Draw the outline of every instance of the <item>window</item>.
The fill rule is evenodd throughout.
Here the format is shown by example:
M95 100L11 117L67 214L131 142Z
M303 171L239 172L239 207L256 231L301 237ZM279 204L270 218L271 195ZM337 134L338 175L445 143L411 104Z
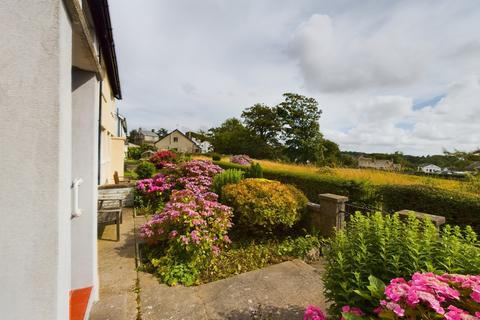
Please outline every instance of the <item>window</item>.
M178 137L174 137L173 140L174 143L178 142Z

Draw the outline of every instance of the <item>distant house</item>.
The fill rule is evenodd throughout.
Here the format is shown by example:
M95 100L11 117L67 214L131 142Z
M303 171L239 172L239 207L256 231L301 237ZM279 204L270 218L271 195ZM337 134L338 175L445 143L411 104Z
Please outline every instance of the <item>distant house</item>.
M200 141L200 140L195 138L191 138L193 142L195 142L200 148L200 152L203 153L207 153L211 151L212 151L212 145L207 141Z
M171 150L186 153L197 153L201 152L201 147L194 141L177 129L176 129L165 136L159 140L155 143L155 147L159 150Z
M379 160L362 156L361 155L358 159L358 167L361 168L370 168L384 170L400 171L401 170L401 166L400 164L396 164L391 160Z
M438 174L442 172L442 168L436 165L432 164L426 164L418 167L418 171L426 173L431 173Z
M153 131L144 130L141 128L139 128L134 136L131 137L131 142L137 145L147 144L148 145L154 145L159 139L159 138L158 134Z

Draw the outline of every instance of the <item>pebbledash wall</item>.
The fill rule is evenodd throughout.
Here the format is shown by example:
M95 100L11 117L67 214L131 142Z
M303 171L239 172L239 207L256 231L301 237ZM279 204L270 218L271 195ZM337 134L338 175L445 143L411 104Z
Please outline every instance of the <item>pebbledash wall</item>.
M99 101L100 82L106 72L99 63L95 35L89 34L82 11L82 1L76 0L55 1L2 0L0 6L3 36L0 42L0 63L2 70L0 77L0 203L0 319L5 320L15 319L61 320L70 319L70 296L78 289L87 288L92 291L85 303L83 318L87 319L93 301L98 298L97 251L96 245L97 233L96 208L99 159L98 155ZM78 205L82 214L72 218L74 193L71 184L79 177L84 181L78 188Z

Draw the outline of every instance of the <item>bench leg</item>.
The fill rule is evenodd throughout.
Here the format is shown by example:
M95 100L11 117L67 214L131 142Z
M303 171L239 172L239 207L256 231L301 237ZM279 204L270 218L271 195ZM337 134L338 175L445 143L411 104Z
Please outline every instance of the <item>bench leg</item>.
M116 241L119 241L120 239L120 220L119 218L121 217L117 217L116 226L116 231L117 237Z

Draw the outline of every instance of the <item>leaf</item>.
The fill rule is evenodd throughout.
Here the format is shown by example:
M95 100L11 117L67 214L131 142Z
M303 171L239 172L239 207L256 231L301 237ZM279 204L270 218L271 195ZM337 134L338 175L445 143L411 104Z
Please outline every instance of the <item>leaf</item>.
M385 285L382 280L379 279L372 275L371 274L368 278L370 283L370 285L366 287L370 290L370 291L374 297L379 298L383 298L385 289Z
M355 315L351 313L346 312L342 312L342 315L343 319L348 320L357 320L366 319L366 318L361 316Z

